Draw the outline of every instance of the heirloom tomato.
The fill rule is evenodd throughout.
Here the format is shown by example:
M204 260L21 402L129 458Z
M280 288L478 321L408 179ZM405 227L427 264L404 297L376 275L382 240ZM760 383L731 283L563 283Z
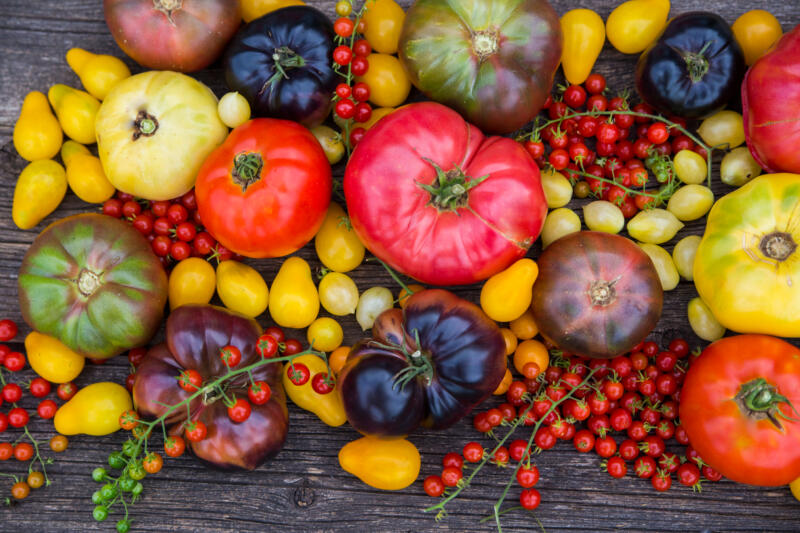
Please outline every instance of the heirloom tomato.
M310 241L322 224L329 204L332 187L331 169L323 150L311 132L299 124L284 120L260 118L251 120L233 130L223 144L208 156L199 171L195 190L199 213L205 227L222 245L236 253L249 257L277 257L287 255L299 249Z
M696 253L693 269L694 280L699 295L722 325L731 330L742 333L762 333L790 337L800 336L800 322L796 319L800 311L800 266L797 248L800 241L800 231L796 218L800 204L800 174L773 174L760 176L717 201L709 214L704 235Z
M356 476L367 485L383 490L401 490L412 484L419 475L421 460L419 451L412 443L404 439L393 439L389 440L372 437L363 437L345 445L339 452L338 457L340 465L344 470Z
M427 102L408 105L391 113L374 125L356 147L345 171L344 189L352 225L361 240L371 252L394 268L424 283L439 285L467 284L482 280L504 269L524 255L541 231L547 207L537 166L520 144L510 139L498 137L484 137L476 127L466 123L457 113L439 104Z
M430 98L455 109L484 131L491 133L504 133L514 131L533 119L542 107L549 94L555 72L561 59L562 43L561 28L557 14L546 0L466 0L459 2L444 0L418 0L407 12L400 38L398 54L408 73L412 83Z
M76 395L58 409L55 415L54 422L55 430L59 433L65 435L85 434L96 436L106 435L115 432L120 429L119 422L120 414L132 408L131 396L123 386L112 382L101 382L91 384L79 390Z
M689 368L682 388L679 415L692 446L707 464L728 478L741 483L765 486L786 485L800 476L800 422L797 409L800 405L800 350L781 339L764 335L739 335L719 340L708 346Z
M103 0L106 22L112 35L121 49L138 63L150 69L189 72L199 70L208 66L218 57L241 23L240 1L236 0Z
M347 214L337 202L331 202L323 222L315 237L315 249L318 257L325 267L335 272L348 272L360 265L364 258L365 248L354 231Z

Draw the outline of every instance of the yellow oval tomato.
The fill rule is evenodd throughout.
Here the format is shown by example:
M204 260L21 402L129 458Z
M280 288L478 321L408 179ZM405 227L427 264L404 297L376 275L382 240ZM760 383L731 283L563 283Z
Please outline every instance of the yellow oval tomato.
M609 16L606 22L606 34L609 41L617 50L625 54L634 54L642 52L646 47L656 39L666 25L670 4L670 0L628 0L614 9Z
M615 204L611 202L603 200L596 200L583 206L583 213L586 226L593 231L599 231L614 234L619 233L624 226L625 218L620 208Z
M744 54L746 64L749 66L753 64L770 49L770 48L783 34L780 23L775 16L765 10L755 9L744 13L736 19L732 26L732 31Z
M706 159L697 153L691 150L684 149L679 151L674 157L673 162L673 167L678 178L685 184L699 184L706 180L708 168Z
M103 100L114 86L122 80L131 76L130 69L119 59L109 55L97 54L78 48L72 48L66 54L66 60L70 67L78 76L87 92L99 100Z
M353 229L348 216L339 204L331 202L323 222L315 237L315 250L321 262L329 269L338 272L347 272L357 267L363 260L365 253L365 248Z
M355 313L359 299L358 289L355 283L350 277L345 274L337 272L329 272L324 276L320 282L318 290L321 304L326 311L336 316L343 316Z
M244 96L235 91L226 93L219 101L217 109L220 119L228 128L235 128L249 120L251 115L251 111L249 103Z
M33 331L25 339L24 343L29 364L34 371L41 377L53 383L68 383L79 376L85 364L85 358L72 350L55 338Z
M119 418L122 413L133 408L131 397L126 388L116 383L102 382L89 385L79 390L75 396L57 410L54 420L54 425L57 432L64 435L85 434L95 436L107 435L120 429Z
M310 129L312 133L320 144L330 164L333 165L339 162L342 158L345 151L345 147L340 133L328 126L324 125L319 125Z
M548 207L552 209L562 207L568 204L572 197L573 192L573 188L568 179L561 173L552 169L544 169L541 173L541 181Z
M268 13L284 7L300 5L305 5L303 1L299 0L241 0L242 17L245 22L249 22Z
M63 167L55 161L49 160L38 160L30 163L24 168L19 177L15 186L12 207L12 219L17 226L22 229L30 229L55 210L61 202L66 192L67 184L66 173Z
M545 219L541 234L543 248L545 248L554 241L568 234L580 231L581 227L581 220L575 212L566 207L563 207L552 210Z
M260 273L250 266L234 260L227 260L219 263L216 270L216 287L217 293L225 306L231 310L252 318L259 316L267 309L269 294L267 285Z
M393 307L394 301L391 291L387 288L378 286L368 288L360 297L356 310L356 319L363 331L372 327L376 318L384 311Z
M714 202L714 195L710 188L703 185L695 184L687 184L675 191L668 201L667 210L672 213L678 220L685 221L695 220L705 215L710 209Z
M27 94L23 102L21 110L13 131L13 145L22 158L31 161L43 159L50 159L58 153L63 137L61 127L58 121L51 111L50 106L44 94L38 91L34 91Z
M547 368L549 364L549 353L545 345L541 342L533 339L529 339L520 343L514 353L513 362L515 369L522 375L525 364L532 362L537 364L540 372L544 372Z
M364 4L366 9L362 19L366 25L364 32L365 37L375 51L386 54L393 54L397 52L400 35L405 18L405 14L402 8L393 0L370 0Z
M209 302L214 294L216 282L216 276L213 266L203 259L195 257L191 257L177 263L169 275L168 289L170 310L186 304L205 304Z
M628 222L627 229L630 236L635 239L644 242L655 244L660 244L669 241L685 225L677 219L673 213L664 209L659 208L655 208L639 212Z
M346 362L348 356L351 348L350 346L340 346L334 350L328 357L329 367L334 374L338 375Z
M320 305L318 291L312 280L310 267L306 261L299 257L288 257L281 266L272 284L268 307L272 318L279 326L300 329L307 327L315 320L318 314Z
M532 287L538 275L538 268L535 262L529 258L523 258L514 263L506 269L492 276L487 280L482 288L480 296L480 305L484 312L492 319L499 322L509 322L518 318L529 308L532 297Z
M697 249L701 241L701 237L697 235L690 235L678 241L673 249L672 257L678 272L683 278L689 281L693 281L693 267Z
M99 158L90 154L87 149L85 153L77 151L65 156L65 150L62 146L62 159L66 166L66 178L70 188L82 201L89 203L103 203L115 194L115 188L108 180L104 172ZM63 145L65 147L75 141L68 141Z
M728 149L734 148L745 142L745 137L743 119L742 115L735 111L729 110L722 110L703 120L698 129L698 133L707 145L712 147L722 147Z
M369 486L383 490L400 490L409 486L418 478L421 462L419 451L412 443L405 439L383 439L367 436L346 444L339 452L338 457L340 465L345 471L354 475Z
M561 18L561 26L564 39L561 64L566 78L571 84L581 84L588 78L599 55L605 41L605 25L599 15L590 9L574 9L564 14Z
M711 342L715 341L723 337L726 329L717 319L711 310L700 297L695 297L687 304L687 315L689 323L694 333L702 339Z
M395 107L400 105L407 99L411 85L409 78L397 57L386 54L373 53L367 56L369 67L365 74L356 78L356 80L366 82L370 89L369 100L377 106L382 107Z
M519 317L509 323L509 328L519 340L524 340L531 339L537 335L539 331L534 319L532 311L528 309Z
M644 243L640 243L639 246L650 258L657 272L663 290L668 291L673 290L679 283L680 277L671 255L662 247L655 244Z
M90 144L95 142L95 119L101 103L94 97L88 93L62 84L58 84L51 87L48 93L48 99L55 112L62 129L68 137L82 144Z
M294 385L289 378L290 365L293 363L306 365L312 377L319 373L327 373L328 368L321 358L311 353L294 358L292 362L287 362L284 366L282 374L282 381L288 397L299 407L315 414L326 424L334 427L342 425L347 421L341 397L336 389L326 394L319 394L312 388L312 379L307 380L303 385Z
M336 349L341 345L343 338L343 330L340 324L330 317L317 318L307 329L307 339L311 348L324 352L331 352Z

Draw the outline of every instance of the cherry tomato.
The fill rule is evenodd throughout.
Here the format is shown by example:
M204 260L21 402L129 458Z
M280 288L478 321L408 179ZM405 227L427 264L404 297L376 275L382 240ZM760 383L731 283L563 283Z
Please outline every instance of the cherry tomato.
M448 487L456 486L463 476L462 470L458 468L452 467L447 467L442 470L441 479L444 485Z
M255 405L262 405L268 402L271 397L271 389L265 381L257 381L248 387L248 397L251 403Z
M58 398L64 401L68 401L77 393L78 389L76 385L72 382L66 382L58 385L56 392Z
M3 364L9 371L14 372L20 371L24 368L26 361L24 354L15 351L7 354L4 359Z
M352 60L351 67L351 71L353 75L358 76L363 76L368 71L369 67L369 63L366 57L361 56L357 56Z
M372 48L369 42L365 39L360 39L355 41L353 45L353 50L354 54L358 57L366 57L372 52Z
M9 424L8 416L4 413L0 412L0 433L4 432L8 428Z
M16 337L18 331L17 324L13 320L9 319L2 319L0 322L0 342L6 342L10 341Z
M222 348L220 352L220 356L224 364L230 368L237 366L241 360L241 351L237 347L232 345L229 345Z
M462 452L465 460L472 463L476 463L482 460L484 453L484 449L479 443L475 442L468 442L464 447Z
M582 87L578 85L570 85L565 91L563 97L564 97L564 101L570 108L576 109L584 105L587 97L586 90Z
M669 473L659 470L650 478L653 487L660 492L664 492L668 490L671 486L671 478Z
M43 419L51 419L54 417L57 410L57 404L52 400L47 399L40 402L37 408L37 414Z
M13 498L18 500L25 499L29 495L31 487L24 481L18 481L12 485L11 493Z
M649 126L647 132L647 139L654 144L659 145L666 142L669 137L669 132L666 125L661 122L655 122Z
M55 435L49 440L49 445L52 451L56 453L60 453L66 450L68 446L68 440L66 436L62 435Z
M4 461L10 459L13 455L14 450L14 446L7 442L2 442L0 445L0 461Z
M203 422L198 420L189 422L185 427L185 433L186 437L189 441L196 442L202 441L206 437L207 433L207 427Z
M539 470L534 464L529 467L521 467L517 472L516 478L519 485L525 488L530 488L534 486L538 483L540 476Z
M311 382L312 384L312 388L316 393L324 395L324 394L328 394L334 390L335 386L335 382L330 378L326 372L319 372L313 376Z
M179 386L184 390L190 393L196 392L201 387L203 382L202 377L199 372L193 369L192 369L182 371L178 378Z
M355 23L351 19L344 17L339 17L334 23L334 31L339 37L347 38L351 36L355 27Z
M26 442L19 442L14 447L14 457L19 461L23 462L28 461L33 457L34 453L34 448L30 443Z
M297 386L300 386L306 383L310 378L310 371L306 365L302 363L296 363L292 362L286 365L286 369L287 375L292 383Z
M348 84L344 83L339 83L334 91L339 98L344 99L351 97L352 89Z
M584 83L587 92L592 95L598 95L602 93L606 87L606 81L603 75L597 73L593 73L589 75Z
M528 489L524 489L520 494L520 504L524 509L531 510L536 509L539 505L541 501L541 496L538 490L533 488Z
M164 443L165 452L168 456L173 457L179 457L184 453L185 449L185 442L183 438L177 435L175 436L171 436L166 439Z
M234 404L227 408L228 417L234 422L241 423L247 420L250 416L252 407L249 402L243 398L237 398Z
M163 458L160 454L153 452L149 452L142 462L142 468L149 474L156 474L162 469L163 465Z
M336 115L345 120L353 118L355 114L355 104L352 100L348 99L344 99L337 101L334 107Z
M18 384L14 383L9 383L4 385L0 393L3 400L9 403L13 403L17 402L21 399L22 395L22 389Z
M269 333L264 333L257 341L256 348L260 356L265 359L273 357L277 352L279 348L279 342L276 337ZM282 336L283 332L279 330Z
M345 66L349 64L353 58L353 52L348 46L344 45L340 45L335 48L332 56L334 62L341 66Z
M284 348L283 353L286 355L292 355L298 353L302 351L302 344L298 340L294 339L287 339L284 343Z
M441 477L435 475L431 475L426 477L423 483L423 487L426 494L432 497L437 497L441 496L444 492L445 486Z
M614 478L621 478L625 476L627 472L627 466L623 458L618 456L613 457L609 458L606 464L606 469L610 476Z

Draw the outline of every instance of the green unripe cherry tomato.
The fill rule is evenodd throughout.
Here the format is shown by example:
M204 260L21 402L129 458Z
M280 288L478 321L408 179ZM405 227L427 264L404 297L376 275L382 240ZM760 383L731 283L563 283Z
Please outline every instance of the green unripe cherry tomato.
M106 520L108 516L108 510L104 505L99 505L94 508L92 515L94 519L99 522Z
M134 480L138 481L142 479L147 475L145 471L140 464L136 464L128 467L128 475Z
M99 482L103 482L107 474L107 472L104 468L100 467L96 468L92 471L92 477L94 481Z
M117 521L116 527L116 531L119 533L126 533L130 530L131 524L130 520L124 519Z
M143 490L143 485L139 482L137 481L131 492L134 496L138 496L142 494Z
M102 496L99 490L92 493L92 501L95 505L99 505L101 504L105 501Z
M121 469L125 466L127 462L125 458L121 452L116 451L109 454L108 461L109 466L115 469Z
M125 476L119 480L119 486L122 491L127 492L131 492L136 484L138 482L129 477Z

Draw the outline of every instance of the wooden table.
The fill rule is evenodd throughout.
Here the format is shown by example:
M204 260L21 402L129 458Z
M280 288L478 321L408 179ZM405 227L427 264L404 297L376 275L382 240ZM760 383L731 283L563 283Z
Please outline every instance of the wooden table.
M357 435L350 427L329 428L307 413L291 405L291 429L284 449L277 457L251 473L221 473L204 468L190 455L168 462L162 472L146 479L144 497L131 511L137 530L268 531L485 531L494 526L480 523L501 491L509 472L488 466L465 493L448 507L450 515L439 523L421 510L435 502L423 494L421 481L398 493L376 491L339 469L336 452ZM539 487L544 498L536 514L546 530L771 531L800 531L800 506L785 488L755 488L724 481L716 484L706 483L701 494L676 484L665 494L656 493L647 481L630 476L616 481L600 470L598 456L577 454L570 443L561 443L536 459L542 475ZM33 231L19 231L11 221L11 203L15 179L25 165L9 140L24 95L32 90L46 91L54 83L80 84L64 60L65 51L74 46L123 57L105 26L100 0L4 0L0 6L0 175L0 316L21 321L17 303L16 274L25 250L45 224L67 215L96 209L69 193L60 208ZM119 515L98 526L92 520L90 494L99 487L89 478L92 468L104 465L108 453L118 448L125 437L121 432L104 438L71 437L69 449L49 467L54 485L36 491L20 505L0 508L0 530L81 531L96 528L111 530ZM673 3L673 13L713 9L730 22L747 9L761 8L773 11L787 31L800 22L800 14L793 0L778 3L765 0L683 0ZM445 432L417 432L410 437L423 454L422 476L439 472L442 455L478 438L468 418ZM683 282L666 296L663 316L651 338L663 344L679 334L699 346L687 323L685 305L695 294L693 283ZM635 57L620 55L607 44L596 69L607 76L615 90L631 87ZM118 357L101 366L89 365L76 382L81 386L105 380L123 381L129 370L125 357ZM376 264L363 264L352 275L362 290L377 284L398 288ZM554 0L554 6L560 14L573 7L592 7L605 19L614 3L606 0ZM503 517L506 531L539 528L530 514L517 511ZM196 74L220 96L226 91L219 67ZM344 322L347 345L363 336L352 316ZM36 419L30 424L37 438L51 437L52 424ZM280 260L255 262L269 282L275 276ZM477 302L478 286L455 289L458 294ZM702 233L704 221L688 224L679 236ZM332 16L334 0L311 1ZM21 464L10 461L1 465L2 471L20 473ZM299 252L315 266L319 265L311 246ZM718 196L730 190L716 180L714 188ZM1 480L0 494L6 495L11 482ZM514 505L517 492L511 491L507 505ZM31 379L30 369L16 381ZM30 331L22 324L19 340ZM36 409L30 397L22 405ZM125 57L134 72L142 70ZM538 245L530 254L538 256Z

